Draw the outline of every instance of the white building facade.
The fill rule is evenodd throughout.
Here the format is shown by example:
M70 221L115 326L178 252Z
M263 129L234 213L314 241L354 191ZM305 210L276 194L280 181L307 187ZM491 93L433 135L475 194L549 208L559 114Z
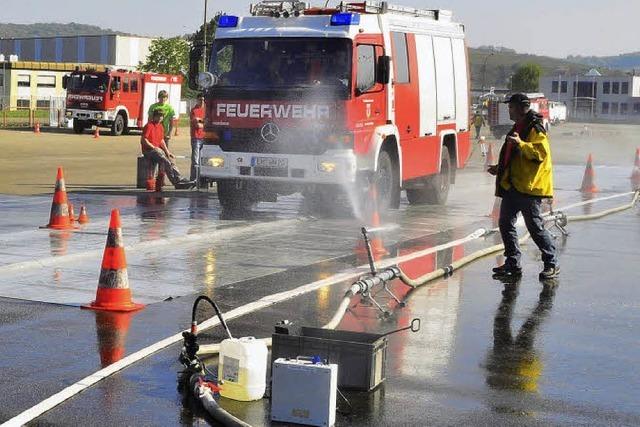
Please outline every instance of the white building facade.
M562 102L566 104L569 118L579 120L591 120L617 122L635 122L640 123L640 76L602 76L594 69L585 75L571 76L567 75L545 76L540 79L540 90L546 94L549 100Z

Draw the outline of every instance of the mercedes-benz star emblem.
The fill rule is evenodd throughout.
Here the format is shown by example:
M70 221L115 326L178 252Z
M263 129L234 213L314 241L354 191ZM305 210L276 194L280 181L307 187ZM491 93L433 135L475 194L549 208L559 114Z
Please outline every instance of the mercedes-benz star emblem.
M279 127L275 123L269 122L264 125L261 129L260 133L263 140L268 143L272 143L277 141L280 131Z

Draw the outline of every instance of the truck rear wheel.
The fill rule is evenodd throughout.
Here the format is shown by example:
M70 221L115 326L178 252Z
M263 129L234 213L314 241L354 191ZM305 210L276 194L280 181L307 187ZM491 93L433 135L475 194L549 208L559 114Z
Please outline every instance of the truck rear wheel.
M112 124L111 129L111 135L116 136L121 136L125 129L125 123L123 115L119 114L115 117L115 118Z
M450 188L451 176L451 166L450 153L448 147L443 146L440 173L427 178L426 185L420 188L408 189L406 190L408 202L413 205L428 204L436 204L441 205L445 204L447 199Z
M219 201L223 209L228 211L239 212L247 211L251 210L257 201L255 198L254 192L249 188L247 181L241 180L219 180L217 183L217 193Z

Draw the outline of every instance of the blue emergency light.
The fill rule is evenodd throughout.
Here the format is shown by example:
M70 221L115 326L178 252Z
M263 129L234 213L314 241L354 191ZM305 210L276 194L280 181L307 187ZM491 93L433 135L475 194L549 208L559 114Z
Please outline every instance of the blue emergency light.
M357 25L360 23L360 15L357 13L336 13L336 14L331 15L330 25L334 26Z
M219 17L218 23L218 27L223 28L228 28L237 27L239 18L237 17L239 16L227 15L223 15Z

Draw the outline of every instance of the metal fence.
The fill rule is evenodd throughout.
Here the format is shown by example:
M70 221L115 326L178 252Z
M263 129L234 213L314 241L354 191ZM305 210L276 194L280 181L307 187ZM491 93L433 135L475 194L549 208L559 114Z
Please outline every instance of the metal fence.
M65 97L12 97L0 95L0 127L32 127L37 122L41 125L58 127L64 125Z

